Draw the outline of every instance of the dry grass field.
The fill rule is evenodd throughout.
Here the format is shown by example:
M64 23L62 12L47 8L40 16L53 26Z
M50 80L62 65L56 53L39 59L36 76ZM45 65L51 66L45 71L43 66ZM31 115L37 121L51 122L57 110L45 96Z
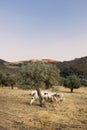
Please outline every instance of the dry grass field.
M9 88L0 88L0 130L87 130L87 88L82 87L82 88L75 90L74 93L71 94L67 88L60 87L59 90L60 92L64 93L65 99L65 101L60 103L48 103L47 101L45 105L42 109L38 104L40 103L37 101L35 101L34 105L30 106L32 105L29 104L31 96L28 94L30 94L30 90L21 90L14 88L16 89L12 90Z

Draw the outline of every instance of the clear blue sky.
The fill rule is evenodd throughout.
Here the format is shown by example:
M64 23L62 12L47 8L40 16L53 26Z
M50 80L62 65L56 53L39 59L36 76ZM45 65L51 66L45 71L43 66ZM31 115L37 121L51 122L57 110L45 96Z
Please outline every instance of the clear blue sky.
M32 59L41 59L46 58L58 60L58 61L71 60L75 58L84 57L82 56L87 56L87 0L0 0L0 58L9 61L27 60Z

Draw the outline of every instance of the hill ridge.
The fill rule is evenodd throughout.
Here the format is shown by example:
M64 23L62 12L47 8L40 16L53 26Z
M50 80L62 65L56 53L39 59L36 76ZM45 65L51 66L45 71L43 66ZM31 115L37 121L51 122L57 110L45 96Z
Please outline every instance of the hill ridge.
M27 65L28 63L35 62L42 62L55 64L60 70L60 71L64 71L62 70L72 68L79 72L81 72L87 74L87 56L84 57L79 58L75 58L75 59L68 61L62 61L64 62L53 60L55 59L40 59L42 60L35 59L25 60L14 62L10 62L0 59L0 71L8 73L12 73L16 71L16 69L23 65Z

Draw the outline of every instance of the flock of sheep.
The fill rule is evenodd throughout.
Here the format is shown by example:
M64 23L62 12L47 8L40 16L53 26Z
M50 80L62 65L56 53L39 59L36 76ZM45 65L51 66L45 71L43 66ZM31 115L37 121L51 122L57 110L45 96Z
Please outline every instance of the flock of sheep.
M54 101L59 102L63 101L65 99L63 93L55 92L41 91L41 94L43 98L45 101L54 102ZM32 97L30 103L31 106L37 98L38 99L39 99L38 95L36 90L35 90L33 91L32 91L31 95Z

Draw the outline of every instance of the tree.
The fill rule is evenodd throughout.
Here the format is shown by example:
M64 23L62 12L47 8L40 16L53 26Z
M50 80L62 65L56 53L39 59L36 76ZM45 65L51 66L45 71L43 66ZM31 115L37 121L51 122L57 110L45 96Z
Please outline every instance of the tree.
M68 76L65 80L64 85L65 87L70 88L71 92L73 92L73 89L77 89L80 88L81 84L79 78L75 75L71 75L73 76Z
M11 86L11 89L13 89L16 82L15 79L15 75L5 75L7 74L3 75L2 82L2 86Z
M11 89L14 89L14 86L16 82L16 75L14 74L10 75L7 77L7 82L8 86L11 86Z
M35 62L37 63L30 63L26 66L23 66L20 71L22 81L21 79L21 82L22 86L24 84L25 86L25 84L32 87L36 89L39 97L40 105L41 107L43 104L43 100L40 90L41 86L42 87L48 88L54 85L58 85L59 74L59 70L54 66L53 65L40 62ZM27 87L28 89L30 88L28 87Z

